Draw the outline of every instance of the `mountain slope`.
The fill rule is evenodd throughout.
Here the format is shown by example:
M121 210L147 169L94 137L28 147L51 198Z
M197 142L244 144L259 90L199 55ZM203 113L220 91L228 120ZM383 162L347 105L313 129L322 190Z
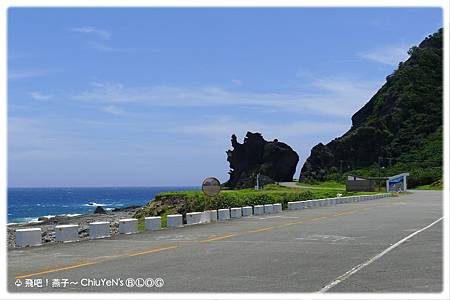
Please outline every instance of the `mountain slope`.
M442 175L442 143L443 69L442 28L433 34L429 36L416 47L412 47L409 51L410 56L408 60L400 64L397 70L386 78L386 82L376 94L357 112L352 117L352 127L348 132L325 145L321 143L312 148L310 156L302 167L300 180L313 180L342 179L343 175L350 173L355 174L377 176L381 169L385 175L391 175L397 172L411 172L410 184L413 186L419 184L427 184L440 179Z

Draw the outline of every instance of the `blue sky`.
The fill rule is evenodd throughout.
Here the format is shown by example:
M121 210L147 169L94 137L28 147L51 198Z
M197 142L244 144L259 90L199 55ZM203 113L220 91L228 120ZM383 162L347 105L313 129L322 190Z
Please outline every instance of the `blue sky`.
M383 8L191 9L93 9L24 9L15 8L8 12L8 176L9 186L146 186L199 185L204 177L215 176L224 181L229 178L225 151L230 148L230 137L235 132L240 142L248 130L261 132L267 140L278 139L291 145L301 157L296 177L311 148L320 141L325 143L349 130L351 115L369 100L399 63L407 58L406 51L442 26L442 10L435 8Z

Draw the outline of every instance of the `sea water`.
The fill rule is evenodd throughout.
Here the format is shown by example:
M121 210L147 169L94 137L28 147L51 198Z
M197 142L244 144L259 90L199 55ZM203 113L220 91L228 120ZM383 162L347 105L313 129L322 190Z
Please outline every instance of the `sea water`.
M8 223L19 223L35 221L40 217L45 216L50 217L58 215L75 216L75 215L93 213L97 206L101 206L107 210L135 205L145 205L154 198L157 193L168 191L177 191L199 189L199 187L88 187L60 187L55 188L8 188Z

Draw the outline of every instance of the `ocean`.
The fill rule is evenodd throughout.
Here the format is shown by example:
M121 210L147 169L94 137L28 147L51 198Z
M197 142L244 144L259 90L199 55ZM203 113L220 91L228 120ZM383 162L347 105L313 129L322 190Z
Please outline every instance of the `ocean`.
M36 221L38 217L45 216L51 217L58 215L75 215L93 213L97 205L101 206L107 210L135 205L144 205L154 198L156 194L166 191L179 191L184 190L201 189L198 187L63 187L59 188L8 188L8 223L21 223L25 222Z

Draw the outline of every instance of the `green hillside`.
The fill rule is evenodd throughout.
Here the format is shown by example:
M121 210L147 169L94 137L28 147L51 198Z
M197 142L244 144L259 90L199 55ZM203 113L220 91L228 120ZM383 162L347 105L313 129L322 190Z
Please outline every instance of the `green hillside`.
M429 36L417 46L412 47L408 52L410 56L408 60L400 63L398 69L386 78L386 82L376 94L357 112L352 117L352 127L348 132L325 145L321 143L317 145L311 150L311 154L302 168L300 180L305 181L343 180L347 174L378 176L386 176L404 172L410 172L409 186L426 185L441 180L442 176L443 134L442 130L443 118L443 67L442 28L435 33Z

